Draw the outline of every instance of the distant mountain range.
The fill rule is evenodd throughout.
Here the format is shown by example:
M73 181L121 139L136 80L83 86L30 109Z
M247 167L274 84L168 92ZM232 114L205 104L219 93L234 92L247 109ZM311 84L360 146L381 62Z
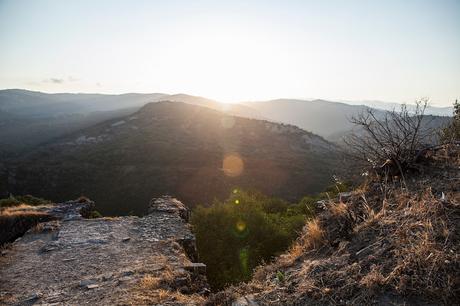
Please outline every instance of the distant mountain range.
M375 100L364 100L362 101L342 101L345 103L353 105L365 105L377 109L390 111L395 110L399 110L402 104L391 102L387 102ZM437 107L429 105L428 106L425 111L425 114L429 115L440 116L452 116L453 112L453 106L447 107ZM408 110L413 111L415 108L415 104L407 104Z
M0 158L26 151L37 145L51 141L57 137L68 134L104 121L110 119L133 113L147 103L167 100L188 103L208 107L234 115L252 118L260 118L256 111L244 105L225 105L209 99L182 94L168 95L159 93L147 94L139 94L133 93L118 95L88 94L70 94L66 93L52 94L16 89L0 90Z
M93 94L49 94L16 89L0 91L0 196L28 193L58 201L85 195L97 201L99 208L106 214L144 213L144 205L151 197L169 194L178 197L189 205L206 204L217 198L225 198L234 188L253 189L290 200L297 200L304 195L319 192L332 183L331 176L341 170L338 146L322 138L339 142L340 137L348 134L354 126L348 120L353 116L365 111L369 106L319 100L306 101L284 99L234 104L223 104L213 100L184 94L168 95L159 93L111 95ZM429 122L436 127L448 122L449 117L431 116ZM385 114L383 109L374 109L378 116Z
M289 200L297 200L305 195L321 191L332 182L331 178L340 163L336 146L318 136L294 126L234 116L205 107L178 102L158 102L145 105L135 113L105 121L63 136L0 164L0 193L31 194L58 201L85 195L96 201L100 210L105 214L143 213L150 198L170 193L189 205L208 204L215 198L225 198L236 188L260 190L266 194L279 196Z
M56 138L103 121L132 113L147 103L151 102L168 101L182 102L211 108L231 115L256 119L264 119L280 123L291 124L324 137L335 142L339 136L351 130L353 126L348 119L369 107L365 105L354 105L345 103L322 100L301 100L283 99L255 102L245 102L234 104L225 104L205 98L183 94L170 95L161 93L144 94L132 93L117 95L93 94L72 94L66 93L52 94L16 89L0 90L0 157L19 153L32 148L37 145L51 141ZM367 101L363 103L376 107L376 113L382 113L386 110L397 108L398 104L376 101ZM443 108L429 107L426 114L443 115L452 114L452 108ZM437 120L444 123L447 119Z

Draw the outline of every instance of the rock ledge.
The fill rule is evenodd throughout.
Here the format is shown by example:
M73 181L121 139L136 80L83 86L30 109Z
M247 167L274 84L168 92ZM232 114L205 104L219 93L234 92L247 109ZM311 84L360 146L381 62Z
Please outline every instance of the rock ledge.
M109 305L132 304L140 305L151 304L198 304L203 300L202 295L209 292L205 277L205 265L196 262L198 259L194 237L187 222L189 214L185 206L175 198L163 197L151 201L148 215L141 217L129 216L112 218L84 219L85 210L76 203L55 206L52 210L54 220L38 224L15 242L0 257L0 304L12 305L23 304L69 304L73 305L88 304Z

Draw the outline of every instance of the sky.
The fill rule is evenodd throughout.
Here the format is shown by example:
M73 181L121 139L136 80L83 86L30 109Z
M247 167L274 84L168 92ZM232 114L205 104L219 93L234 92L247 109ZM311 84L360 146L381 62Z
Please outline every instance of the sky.
M184 93L203 96L225 102L285 98L347 100L377 100L409 103L421 97L429 97L433 105L447 106L460 96L460 0L401 0L247 1L174 1L33 0L0 0L0 88L21 88L46 92L88 92L111 93L141 92Z

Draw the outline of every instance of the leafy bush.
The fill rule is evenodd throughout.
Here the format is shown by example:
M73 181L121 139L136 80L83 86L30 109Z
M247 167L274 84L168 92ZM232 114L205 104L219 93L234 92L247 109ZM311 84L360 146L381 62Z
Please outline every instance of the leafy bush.
M34 206L41 205L49 204L52 203L48 200L47 200L29 195L25 195L21 196L10 196L9 198L1 199L0 200L0 207L5 207L16 206L21 204L25 204Z
M10 198L0 199L0 207L5 207L16 206L21 204L21 202L17 200L17 199L13 197L8 197Z
M313 198L306 199L297 204L291 204L280 199L267 197L259 193L235 191L225 202L215 201L211 207L198 206L192 213L192 223L196 237L200 258L207 266L207 272L208 280L214 289L220 289L230 284L249 280L252 274L253 269L263 261L267 261L277 254L286 249L296 237L304 225L306 219L312 217L314 202Z

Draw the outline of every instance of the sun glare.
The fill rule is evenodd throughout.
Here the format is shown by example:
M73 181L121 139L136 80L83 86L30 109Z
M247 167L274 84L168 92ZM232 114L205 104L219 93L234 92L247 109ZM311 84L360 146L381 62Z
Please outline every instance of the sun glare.
M242 174L242 173L244 169L244 163L242 159L238 154L234 153L225 156L223 160L223 167L222 167L225 174L226 175L232 177L236 177Z

